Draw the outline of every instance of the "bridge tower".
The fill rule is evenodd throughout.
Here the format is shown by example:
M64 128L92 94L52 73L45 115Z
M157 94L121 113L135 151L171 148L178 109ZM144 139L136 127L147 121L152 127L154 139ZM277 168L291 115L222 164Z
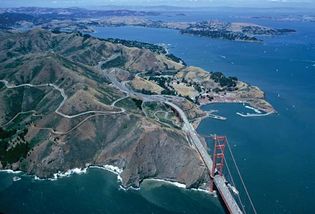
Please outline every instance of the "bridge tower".
M214 189L214 177L217 173L221 176L223 175L224 159L225 157L224 152L227 142L226 137L224 136L217 136L215 135L211 138L213 138L214 145L213 154L213 164L210 177L211 177L210 189L211 193Z

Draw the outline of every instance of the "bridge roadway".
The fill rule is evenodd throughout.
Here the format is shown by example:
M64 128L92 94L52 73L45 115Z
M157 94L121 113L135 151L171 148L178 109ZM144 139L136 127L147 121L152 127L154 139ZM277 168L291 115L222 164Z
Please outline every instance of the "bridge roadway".
M213 162L205 148L202 144L195 130L189 121L186 115L182 109L178 106L170 101L177 99L176 100L180 101L181 97L170 96L160 95L147 95L140 93L138 93L132 90L123 83L119 82L114 76L106 72L102 72L112 83L115 86L119 89L124 92L129 96L131 95L135 96L140 97L145 101L149 101L162 102L176 110L183 121L183 125L182 130L188 134L189 139L198 151L204 162L209 171L210 176L211 174ZM216 187L228 210L232 214L241 214L242 212L230 191L225 182L224 176L215 175L213 179Z
M112 83L115 86L128 95L126 96L132 95L136 96L141 97L146 101L153 101L162 102L170 106L177 111L182 120L184 124L182 128L187 133L190 140L193 144L201 156L206 166L211 174L213 162L197 135L196 131L188 120L183 110L179 107L173 103L168 100L178 99L178 100L182 99L180 97L160 95L147 95L140 93L135 92L129 89L126 85L119 82L115 77L110 74L103 72L103 73ZM216 186L226 206L230 213L235 214L243 213L242 212L228 188L223 177L216 174L213 179ZM62 102L56 110L56 112L62 116L69 118L80 116L82 114L69 116L59 112L59 110L67 99L67 97L64 90L53 84L42 84L40 85L36 85L36 87L51 86L55 89L59 91L64 98ZM0 82L4 83L8 88L15 88L27 86L34 87L34 85L28 84L22 84L17 86L13 86L9 85L8 81L4 80L0 80ZM81 114L93 113L92 112L86 112Z
M188 120L185 113L184 114L183 110L176 105L170 102L167 101L164 103L170 106L177 111L182 119L184 124L183 126L183 130L187 132L189 136L191 141L195 146L202 158L205 164L208 169L210 174L211 174L213 162L197 135L195 130L191 124ZM219 175L215 175L213 179L216 187L228 210L230 214L238 214L242 213L242 212L230 191L225 182L225 178Z

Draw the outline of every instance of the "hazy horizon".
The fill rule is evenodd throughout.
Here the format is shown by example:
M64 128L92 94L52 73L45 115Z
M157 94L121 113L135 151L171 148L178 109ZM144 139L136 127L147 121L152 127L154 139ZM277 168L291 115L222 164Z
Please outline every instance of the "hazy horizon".
M315 7L315 0L173 0L169 1L165 0L130 0L132 1L124 0L92 0L88 1L80 0L50 0L46 1L36 0L32 1L26 0L2 0L0 7L4 8L11 7L77 7L83 7L87 8L104 7L113 6L126 7L135 7L139 6L144 7L156 6L191 7L242 7L265 8L281 7L285 8L292 7L306 8Z

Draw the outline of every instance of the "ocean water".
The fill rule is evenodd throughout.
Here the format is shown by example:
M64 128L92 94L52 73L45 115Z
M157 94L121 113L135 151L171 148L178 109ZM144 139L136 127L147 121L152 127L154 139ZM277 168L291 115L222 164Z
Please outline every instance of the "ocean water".
M264 117L245 118L238 116L237 112L251 112L240 104L218 104L205 106L204 109L214 109L219 110L219 114L228 118L227 122L210 119L205 119L198 128L198 132L203 135L218 134L227 136L231 145L233 145L232 149L256 208L259 213L313 213L312 197L315 193L315 55L315 24L304 22L279 22L267 20L259 20L261 24L282 28L292 28L298 31L293 34L275 37L264 37L264 43L249 43L218 40L181 34L174 30L156 29L146 29L139 27L98 28L95 36L106 37L116 37L154 43L164 43L168 45L171 52L184 59L187 64L199 66L209 71L221 71L227 75L236 76L242 80L259 87L266 92L267 99L279 113ZM239 188L247 210L249 210L249 203L244 196L244 191ZM240 187L240 182L236 178L237 186Z
M32 177L21 174L11 174L0 172L0 212L7 213L40 213L100 213L104 214L117 213L154 213L158 214L171 213L202 213L212 209L216 213L224 213L221 206L216 198L210 196L206 193L183 189L175 186L155 181L148 181L144 182L140 190L124 190L119 187L116 175L102 169L92 168L85 174L74 174L69 177L61 178L55 181L41 180L36 180ZM17 176L22 179L18 181L13 181L13 176Z
M213 109L219 110L218 114L227 117L226 122L207 118L199 125L198 132L203 135L216 134L227 136L234 155L258 213L313 213L312 203L315 192L315 36L315 23L303 22L285 22L248 18L251 14L246 15L239 13L219 13L193 12L184 17L177 17L168 15L155 18L164 19L198 20L210 18L251 22L282 28L295 28L297 32L289 35L274 37L264 37L264 43L249 43L218 40L181 34L175 30L134 27L101 27L92 35L104 38L109 37L136 40L158 44L162 43L167 44L170 51L183 59L188 64L202 67L209 71L220 71L228 75L234 76L253 85L257 85L266 92L267 100L277 109L277 114L261 117L242 118L236 112L252 112L241 104L214 104L202 107L206 110ZM103 170L92 169L83 175L75 175L55 181L37 181L24 175L20 181L12 182L13 174L0 173L0 212L9 213L66 213L70 212L87 213L222 213L223 211L216 198L200 192L185 190L158 182L146 181L139 190L120 191L116 176ZM239 188L247 210L250 212L248 200L244 198L244 191ZM268 10L260 13L262 15L280 15ZM237 186L240 187L240 181L236 179ZM303 10L294 12L303 14ZM236 177L233 168L231 173ZM228 163L232 163L228 155Z

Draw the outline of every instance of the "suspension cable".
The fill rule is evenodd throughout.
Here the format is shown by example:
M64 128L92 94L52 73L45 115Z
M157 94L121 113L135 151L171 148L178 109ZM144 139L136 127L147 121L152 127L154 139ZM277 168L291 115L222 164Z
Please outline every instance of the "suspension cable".
M257 214L257 212L252 200L245 184L239 169L236 162L233 154L227 139L226 138L226 142L231 155L233 161L236 168L238 174L240 178L241 182L243 186L247 196L249 200L253 210L255 214Z
M224 161L229 175L231 179L231 181L234 187L235 187L237 190L236 185L234 181L233 177L231 173L227 162L225 158L224 157ZM246 214L245 206L244 205L241 199L239 194L237 194L238 199L242 207L242 210L244 214Z

